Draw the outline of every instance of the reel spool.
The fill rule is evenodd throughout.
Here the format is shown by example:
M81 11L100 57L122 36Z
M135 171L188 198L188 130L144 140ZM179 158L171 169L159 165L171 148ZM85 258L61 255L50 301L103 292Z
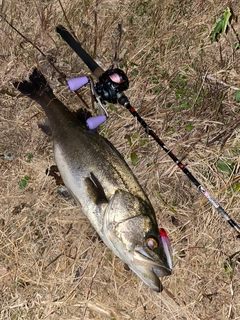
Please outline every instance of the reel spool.
M126 90L129 88L129 82L127 77L125 73L121 70L117 68L113 69L110 69L106 71L99 77L99 81L96 85L96 91L101 97L103 101L106 101L114 104L118 102L117 95L117 94Z

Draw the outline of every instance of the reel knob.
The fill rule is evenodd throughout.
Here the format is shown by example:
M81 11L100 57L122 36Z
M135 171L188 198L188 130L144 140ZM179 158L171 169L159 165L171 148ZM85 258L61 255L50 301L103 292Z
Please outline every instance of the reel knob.
M79 89L83 86L87 84L88 82L88 78L85 76L81 77L79 77L70 79L67 81L69 88L71 91L75 91Z
M106 121L107 117L104 115L101 115L97 116L91 117L86 120L86 123L89 129L92 130L96 129L99 126Z

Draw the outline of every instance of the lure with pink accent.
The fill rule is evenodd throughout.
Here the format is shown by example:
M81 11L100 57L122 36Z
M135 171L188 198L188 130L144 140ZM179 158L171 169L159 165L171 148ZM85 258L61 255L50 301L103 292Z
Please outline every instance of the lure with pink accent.
M171 269L173 268L173 262L172 251L170 243L168 236L166 232L163 228L160 228L159 231L160 237L162 241L163 247L167 258L168 264Z
M88 82L88 78L85 76L81 77L80 77L69 79L67 82L69 87L71 91L75 91L79 89L83 86L87 84Z

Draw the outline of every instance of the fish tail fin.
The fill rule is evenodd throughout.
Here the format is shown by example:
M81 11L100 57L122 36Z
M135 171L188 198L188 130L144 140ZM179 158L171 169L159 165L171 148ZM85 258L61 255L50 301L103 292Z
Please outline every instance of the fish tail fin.
M52 93L52 89L51 89L42 73L36 68L35 67L32 73L29 77L29 81L25 80L20 82L15 82L13 83L14 87L20 91L23 94L35 100L37 96L41 95L44 93Z

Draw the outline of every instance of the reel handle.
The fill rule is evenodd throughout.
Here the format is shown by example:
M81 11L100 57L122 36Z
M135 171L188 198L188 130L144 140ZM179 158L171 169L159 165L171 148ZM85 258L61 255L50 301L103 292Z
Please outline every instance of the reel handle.
M63 40L67 42L68 44L82 60L87 66L90 70L95 76L98 79L104 71L91 57L81 46L79 42L76 41L66 28L61 25L58 25L56 28L57 33L59 33L63 39Z

